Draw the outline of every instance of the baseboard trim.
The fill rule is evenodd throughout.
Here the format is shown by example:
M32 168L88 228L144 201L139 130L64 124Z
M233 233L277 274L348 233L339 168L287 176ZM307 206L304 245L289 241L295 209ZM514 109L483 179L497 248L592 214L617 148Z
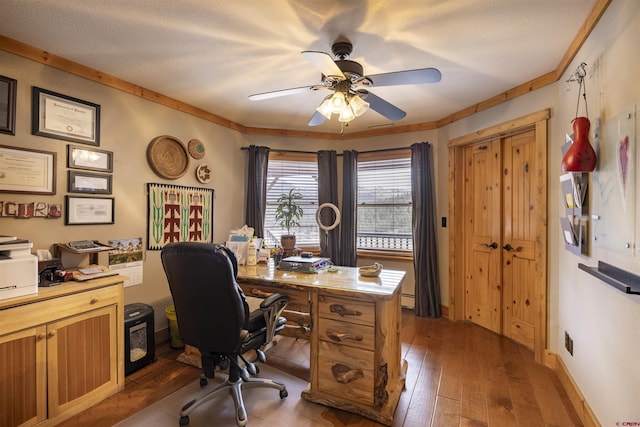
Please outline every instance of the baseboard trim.
M555 353L547 351L545 355L544 364L548 367L556 371L558 377L566 392L584 427L602 427L579 388L573 379L567 367L561 357Z

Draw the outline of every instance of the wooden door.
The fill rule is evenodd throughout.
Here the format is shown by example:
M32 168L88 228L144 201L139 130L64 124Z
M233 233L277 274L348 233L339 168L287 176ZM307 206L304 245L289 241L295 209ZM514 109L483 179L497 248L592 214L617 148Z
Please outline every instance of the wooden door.
M481 326L514 339L530 348L534 347L536 309L535 304L536 266L535 249L536 229L535 194L536 188L535 159L536 147L535 130L468 146L465 151L465 192L466 252L465 317Z
M463 319L475 321L484 326L488 324L475 320L473 310L490 313L490 306L479 303L483 299L475 296L491 295L492 302L500 299L495 316L501 317L500 327L496 328L494 323L490 328L533 348L536 362L544 363L547 349L547 141L549 110L547 109L449 140L449 210L451 229L449 233L449 317L454 320ZM493 225L500 224L500 236L496 241L499 246L498 251L490 251L479 245L471 230L474 215L484 219L481 210L474 210L474 205L483 206L479 195L487 185L470 183L471 179L483 181L483 174L495 179L495 175L486 171L475 171L473 159L477 154L471 146L480 147L484 144L494 144L498 140L500 163L497 168L500 182L501 214ZM492 275L490 268L494 264L488 260L498 257L500 267L499 284L494 287L497 292L489 292L488 279L476 286L472 279L474 270L482 275ZM493 243L493 238L479 243ZM489 166L478 162L479 168ZM497 296L499 286L501 296Z
M535 327L537 311L535 291L536 287L536 256L535 252L536 232L536 169L536 141L534 130L505 138L503 146L503 202L504 206L503 223L503 275L502 279L504 292L503 334L525 345L530 348L534 348Z
M501 160L500 139L468 146L465 150L465 233L466 237L465 242L465 318L470 320L497 333L501 333L502 316L501 311L501 216L501 183L500 170Z

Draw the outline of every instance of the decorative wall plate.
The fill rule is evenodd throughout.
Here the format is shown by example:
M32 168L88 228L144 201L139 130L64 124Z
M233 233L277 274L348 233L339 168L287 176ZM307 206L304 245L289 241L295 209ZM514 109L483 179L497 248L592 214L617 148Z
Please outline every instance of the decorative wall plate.
M151 168L158 176L169 179L176 179L184 175L188 169L189 161L189 157L185 146L175 137L163 135L155 138L149 143L147 150L147 159Z
M196 178L197 178L199 182L204 184L209 183L212 179L212 171L210 167L206 164L200 164L196 169Z
M188 146L188 151L191 156L195 159L200 159L204 156L205 152L205 148L203 143L199 140L197 139L193 139L189 141Z

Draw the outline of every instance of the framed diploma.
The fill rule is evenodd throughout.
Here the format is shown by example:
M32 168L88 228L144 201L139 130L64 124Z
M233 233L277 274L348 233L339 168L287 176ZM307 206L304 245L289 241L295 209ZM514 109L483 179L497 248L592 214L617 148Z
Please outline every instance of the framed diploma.
M42 136L91 145L99 146L100 114L100 106L92 103L36 87L32 88L32 134Z
M56 173L56 153L44 151L5 146L0 146L0 192L15 193L46 194L52 195L56 193L55 181Z
M68 192L73 193L107 194L112 194L112 176L108 175L98 174L79 171L68 171Z
M71 196L67 195L65 198L66 211L65 225L85 225L108 224L114 224L114 198L103 198L91 197Z
M113 153L109 151L87 148L81 146L67 145L67 167L70 168L104 172L113 172Z
M13 79L4 76L0 76L0 133L15 135L15 121L16 99L16 89L17 81Z

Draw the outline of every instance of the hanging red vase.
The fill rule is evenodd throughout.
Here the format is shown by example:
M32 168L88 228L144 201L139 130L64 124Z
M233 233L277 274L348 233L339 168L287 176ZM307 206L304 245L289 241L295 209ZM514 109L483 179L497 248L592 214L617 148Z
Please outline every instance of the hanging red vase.
M589 141L588 137L590 126L590 120L586 117L576 117L573 121L574 141L562 160L561 167L564 172L590 172L595 169L596 161L596 155L594 150Z

